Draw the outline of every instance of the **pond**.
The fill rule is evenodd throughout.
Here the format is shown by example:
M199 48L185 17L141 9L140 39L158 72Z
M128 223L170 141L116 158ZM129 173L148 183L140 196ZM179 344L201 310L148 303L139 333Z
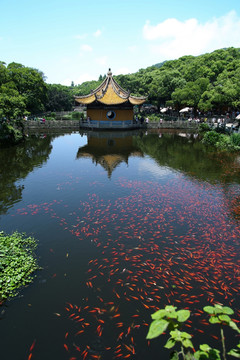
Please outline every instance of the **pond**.
M239 250L240 228L240 154L217 154L204 147L196 134L157 132L148 133L140 132L95 132L31 135L26 143L15 147L0 150L1 177L0 206L0 229L8 233L18 230L38 239L37 258L42 269L38 271L32 284L21 290L17 297L5 303L0 309L1 359L22 360L30 358L34 360L105 359L169 359L169 351L163 348L168 335L149 341L145 340L153 312L170 304L182 308L188 308L192 314L183 329L192 334L194 343L207 343L220 349L219 328L208 324L208 316L201 311L204 305L219 303L232 307L235 312L233 318L239 322ZM230 332L229 346L237 344L235 334Z

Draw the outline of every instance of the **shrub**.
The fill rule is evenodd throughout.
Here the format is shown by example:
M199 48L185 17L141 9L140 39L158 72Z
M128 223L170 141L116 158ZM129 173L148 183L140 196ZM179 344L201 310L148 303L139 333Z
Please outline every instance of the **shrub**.
M65 115L61 118L64 120L71 120L72 119L72 115L71 114L69 115Z
M72 119L78 119L79 120L83 118L84 116L82 112L80 112L76 111L72 113Z
M210 131L210 128L208 124L206 123L201 123L199 126L199 130L202 132Z
M211 131L209 131L204 134L202 142L208 145L215 146L217 142L218 142L220 138L220 134L213 130Z
M233 148L231 141L230 136L222 134L220 134L219 139L216 144L216 147L220 149L225 150Z
M234 133L232 134L231 134L230 138L232 143L236 146L240 146L240 133Z
M152 114L148 116L148 117L151 123L152 122L159 122L160 118L160 113L159 115L157 114Z

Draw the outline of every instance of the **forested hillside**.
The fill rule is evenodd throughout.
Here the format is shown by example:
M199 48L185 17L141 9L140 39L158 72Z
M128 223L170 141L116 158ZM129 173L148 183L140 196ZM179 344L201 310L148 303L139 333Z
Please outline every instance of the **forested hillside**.
M188 106L201 111L211 111L217 112L240 110L240 49L234 48L215 50L214 52L198 56L184 56L176 60L166 61L149 67L132 74L115 76L116 81L124 88L129 90L133 95L148 95L148 102L160 107L170 106L178 110L184 106ZM101 83L106 75L100 75L98 80L89 81L78 85L65 86L57 84L46 84L44 75L41 71L26 67L20 64L14 63L7 65L0 61L0 118L17 118L27 114L35 114L46 111L52 111L72 110L74 103L74 95L85 95Z
M150 102L158 106L171 106L178 109L184 106L189 106L202 111L207 111L212 110L220 112L226 110L235 110L240 108L240 49L230 48L213 51L215 52L195 57L191 56L185 56L173 61L167 61L159 67L155 66L140 70L134 74L117 76L116 79L121 85L137 95L148 94Z

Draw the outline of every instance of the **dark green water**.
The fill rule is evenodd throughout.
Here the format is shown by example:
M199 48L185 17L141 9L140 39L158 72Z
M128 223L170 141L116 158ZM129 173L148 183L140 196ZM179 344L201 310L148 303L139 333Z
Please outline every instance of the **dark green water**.
M32 235L40 241L37 253L42 270L38 272L33 284L22 290L17 298L7 302L1 308L0 336L1 340L0 359L25 360L30 356L33 360L107 359L168 359L168 351L162 350L167 338L163 336L149 343L145 340L152 312L169 304L190 309L193 315L184 329L193 335L195 343L207 343L220 349L218 328L206 325L207 316L201 313L202 307L208 304L220 303L232 307L235 312L233 318L239 321L239 250L240 228L240 154L221 155L208 151L194 135L161 133L81 133L31 136L26 144L0 151L0 229L8 233L16 230ZM233 332L229 331L229 346L238 343Z

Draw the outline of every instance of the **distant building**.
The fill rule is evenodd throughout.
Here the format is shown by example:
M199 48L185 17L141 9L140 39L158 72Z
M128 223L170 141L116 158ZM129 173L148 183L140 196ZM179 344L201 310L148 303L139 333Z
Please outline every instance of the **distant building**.
M101 123L101 127L115 127L119 125L119 127L127 127L133 125L134 117L133 107L136 105L142 105L146 101L147 97L140 97L132 96L129 91L125 90L113 79L111 69L109 69L107 76L100 86L87 95L83 96L75 96L75 102L87 106L87 114L88 120L93 127L99 127L99 122Z

